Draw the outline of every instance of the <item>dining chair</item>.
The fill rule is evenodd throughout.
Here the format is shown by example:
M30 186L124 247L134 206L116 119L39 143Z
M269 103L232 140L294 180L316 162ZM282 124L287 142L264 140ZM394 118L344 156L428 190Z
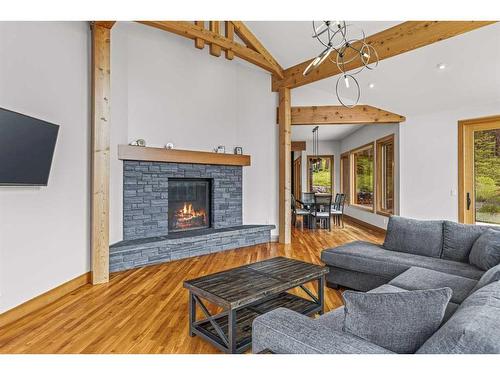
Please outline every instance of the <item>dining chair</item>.
M341 194L337 193L335 199L333 205L332 203L331 214L334 218L334 222L338 223L339 227L341 224L343 229L344 227L344 222L343 218L345 201L345 194Z
M297 216L301 216L302 218L302 229L304 226L304 217L309 216L310 214L310 210L303 208L298 207L297 202L293 194L291 195L292 209L292 225L296 226Z
M331 217L332 195L314 195L314 205L311 211L311 215L313 219L313 225L315 229L316 227L317 221L320 220L320 225L325 222L327 223L327 226L330 232L331 230Z

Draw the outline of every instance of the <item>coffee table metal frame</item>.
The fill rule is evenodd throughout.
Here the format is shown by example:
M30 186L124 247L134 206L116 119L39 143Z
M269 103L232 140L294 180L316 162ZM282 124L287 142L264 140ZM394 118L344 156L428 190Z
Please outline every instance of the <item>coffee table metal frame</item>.
M192 285L190 281L185 281L184 285L189 291L189 335L192 337L196 335L207 341L225 353L243 353L251 347L251 334L248 338L248 329L251 333L251 323L255 317L278 307L287 307L305 315L324 314L324 299L325 277L329 270L325 267L317 266L323 270L312 277L299 279L295 282L284 282L282 287L268 294L264 293L262 297L246 302L229 304L224 300ZM210 312L203 300L207 301L225 309L222 313L215 314ZM300 288L310 299L303 298L286 292L296 287ZM242 339L237 337L238 324L245 325L247 336ZM316 282L318 292L316 295L304 285L310 282ZM204 318L196 321L197 309L202 311ZM232 269L223 272L231 272L236 269ZM239 322L240 314L243 318Z

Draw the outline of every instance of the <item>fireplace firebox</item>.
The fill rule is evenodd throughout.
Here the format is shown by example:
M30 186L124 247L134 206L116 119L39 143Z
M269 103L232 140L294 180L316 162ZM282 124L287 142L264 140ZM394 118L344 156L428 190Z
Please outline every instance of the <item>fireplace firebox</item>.
M175 232L184 231L207 228L211 228L211 179L181 178L168 178L168 232Z

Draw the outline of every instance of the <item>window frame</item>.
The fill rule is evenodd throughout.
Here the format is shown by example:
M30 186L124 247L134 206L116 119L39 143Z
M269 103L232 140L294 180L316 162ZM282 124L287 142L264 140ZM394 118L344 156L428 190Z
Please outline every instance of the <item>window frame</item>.
M340 172L340 184L339 189L340 193L346 194L345 195L345 205L350 205L350 199L351 193L350 189L351 183L351 163L350 152L349 151L342 153L340 156L340 164L339 168ZM344 159L347 159L347 191L344 191L344 162L343 164Z
M334 162L334 155L307 155L307 190L308 192L312 192L312 182L311 163L311 159L313 159L317 157L325 159L330 159L330 166L331 182L330 180L331 186L331 194L333 195L335 191L336 186L334 184L335 173Z
M376 194L376 153L375 141L374 141L354 149L349 152L350 156L350 193L351 201L349 205L362 210L369 212L376 213L376 204L375 200ZM356 172L355 159L354 155L360 152L369 149L371 149L373 153L373 171L374 171L372 179L373 193L373 204L369 207L356 203Z
M375 185L376 199L375 205L376 207L376 214L384 216L389 216L394 215L395 211L395 205L396 201L395 197L396 193L395 185L395 163L396 165L395 156L395 137L394 133L376 140L376 163L375 167L376 181ZM384 146L389 145L387 144L392 144L392 161L393 159L392 167L392 171L393 177L392 181L393 201L393 205L392 212L387 210L383 209L382 199L383 193L382 189L383 173L385 173L385 170L382 164L382 158L383 154L382 150Z

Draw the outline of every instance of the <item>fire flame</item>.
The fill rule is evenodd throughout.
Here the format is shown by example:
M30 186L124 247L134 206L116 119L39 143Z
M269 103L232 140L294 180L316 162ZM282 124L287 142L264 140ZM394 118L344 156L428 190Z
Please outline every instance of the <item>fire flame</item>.
M199 226L206 225L206 213L204 209L197 210L193 208L192 203L184 202L183 207L178 210L177 211L175 216L176 226L183 229L193 227Z

